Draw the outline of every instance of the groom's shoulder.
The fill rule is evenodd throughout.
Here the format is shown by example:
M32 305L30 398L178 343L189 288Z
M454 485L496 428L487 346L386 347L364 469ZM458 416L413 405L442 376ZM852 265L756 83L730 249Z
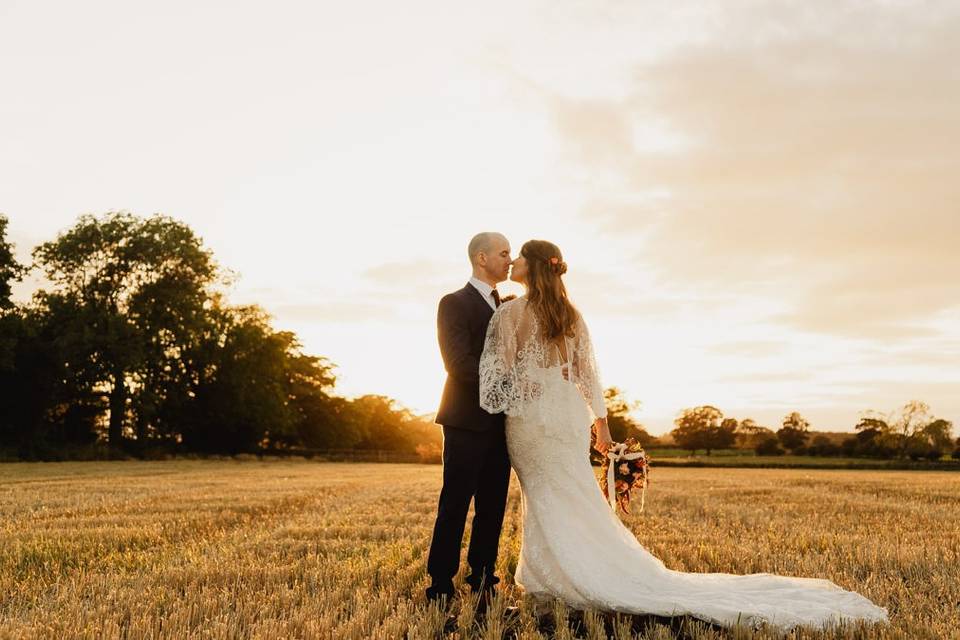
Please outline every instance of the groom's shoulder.
M468 282L464 287L448 293L441 297L440 301L441 303L453 301L459 301L467 298L470 292L468 288L472 286Z
M468 287L472 287L469 283L460 289L450 292L442 296L439 302L439 307L441 308L455 306L462 306L467 299L468 301L469 293Z

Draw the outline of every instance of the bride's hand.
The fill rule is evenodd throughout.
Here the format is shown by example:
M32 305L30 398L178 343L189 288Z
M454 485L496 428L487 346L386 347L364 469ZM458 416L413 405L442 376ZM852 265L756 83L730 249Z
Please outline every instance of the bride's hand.
M605 456L612 442L612 438L609 431L606 418L597 418L593 426L596 438L595 445L596 450Z

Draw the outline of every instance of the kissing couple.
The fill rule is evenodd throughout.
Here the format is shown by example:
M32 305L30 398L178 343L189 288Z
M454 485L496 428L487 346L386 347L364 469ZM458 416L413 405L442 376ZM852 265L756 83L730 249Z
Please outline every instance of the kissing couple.
M887 621L887 610L829 580L768 574L689 573L669 569L643 546L612 509L601 492L588 456L592 429L597 450L604 454L611 444L603 392L591 339L583 316L572 303L563 280L568 267L558 246L545 240L528 240L513 260L509 241L500 233L486 232L475 235L467 245L472 275L465 287L440 299L437 320L438 339L447 377L436 421L443 429L443 481L427 565L431 582L425 597L448 604L455 595L453 580L459 569L461 545L471 498L474 510L467 560L471 573L464 579L478 599L478 613L483 613L500 578L495 572L512 465L521 486L522 543L514 580L521 591L539 601L559 599L574 608L670 617L688 615L723 627L766 624L786 630L802 624L823 628L848 620ZM524 286L525 294L503 302L495 286L509 278Z

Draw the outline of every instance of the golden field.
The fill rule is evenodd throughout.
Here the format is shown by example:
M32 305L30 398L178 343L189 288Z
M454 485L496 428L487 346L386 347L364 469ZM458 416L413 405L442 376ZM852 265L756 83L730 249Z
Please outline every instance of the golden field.
M440 483L440 466L266 461L195 461L4 464L0 473L0 638L441 638L443 615L424 601L426 557ZM891 611L890 626L851 626L825 633L800 629L790 638L960 638L960 474L935 472L778 469L654 468L645 512L624 517L643 543L672 568L699 572L767 572L825 578L862 593ZM499 574L507 577L491 614L477 622L469 598L455 602L456 626L446 638L775 638L773 630L722 630L688 619L670 621L573 613L558 605L539 611L511 583L519 548L519 486L513 477L501 546ZM520 615L507 620L495 614L505 605L520 605Z

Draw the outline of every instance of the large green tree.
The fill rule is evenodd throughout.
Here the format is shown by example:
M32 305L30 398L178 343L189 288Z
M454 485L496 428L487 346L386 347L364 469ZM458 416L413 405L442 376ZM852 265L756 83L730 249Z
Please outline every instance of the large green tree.
M31 305L11 305L9 284L23 273L5 239L6 219L0 216L0 409L0 450L24 457L48 459L74 455L102 455L102 451L81 451L104 433L111 447L146 455L152 449L222 453L256 452L288 448L372 448L414 452L419 444L440 448L439 430L428 420L399 407L389 398L371 395L351 400L333 395L333 365L326 359L305 354L295 333L274 330L266 313L257 306L230 307L217 290L218 268L188 226L164 216L141 218L121 211L99 216L81 216L75 226L34 250L34 259L52 285L37 292Z
M151 420L165 398L155 396L163 390L162 378L178 367L181 352L193 342L209 296L208 289L217 279L218 271L210 253L187 225L163 215L141 218L125 212L113 212L100 217L82 215L74 227L34 249L34 259L54 288L36 293L35 301L60 326L60 342L78 386L106 396L109 408L108 443L119 449L127 436L147 437Z

